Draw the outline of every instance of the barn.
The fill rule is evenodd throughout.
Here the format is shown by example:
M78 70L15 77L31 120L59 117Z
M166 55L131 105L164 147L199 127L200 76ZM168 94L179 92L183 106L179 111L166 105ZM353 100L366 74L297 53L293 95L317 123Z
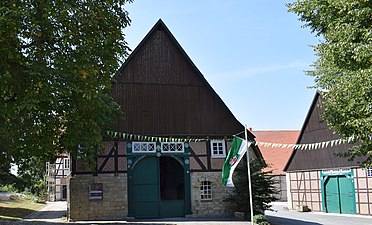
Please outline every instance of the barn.
M276 182L274 185L279 192L275 195L278 199L278 201L287 201L287 195L286 174L283 170L292 152L292 148L276 148L262 144L260 144L260 150L265 161L268 167L263 170L266 172L272 172L267 175L272 177ZM256 142L260 143L275 143L279 144L294 143L297 139L299 134L299 130L267 130L257 131L255 130L251 132L255 135Z
M335 144L334 140L338 140L341 138L333 132L321 118L323 110L321 106L324 101L321 92L317 92L310 107L296 144L302 145L316 143L321 143L321 147L304 150L305 149L295 149L292 153L284 169L286 171L288 207L291 209L301 209L308 208L313 211L320 211L328 213L353 214L372 215L372 170L369 168L360 168L361 164L366 157L357 157L351 161L346 158L337 156L338 153L344 152L353 145L349 144Z
M125 114L125 118L117 120L110 137L105 142L105 149L98 153L95 171L88 171L79 159L72 159L72 174L69 181L68 200L68 216L70 220L143 218L229 216L233 213L233 205L223 201L232 189L221 185L221 169L234 134L242 133L245 128L234 116L194 64L163 22L159 20L130 55L116 75L112 90L112 97L122 108ZM255 145L250 148L251 157L261 157L259 150ZM254 141L254 135L248 132L249 140Z

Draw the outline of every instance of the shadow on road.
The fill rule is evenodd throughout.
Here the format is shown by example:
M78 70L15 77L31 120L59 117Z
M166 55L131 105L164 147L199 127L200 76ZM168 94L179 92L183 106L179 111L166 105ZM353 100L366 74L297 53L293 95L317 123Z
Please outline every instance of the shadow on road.
M6 221L0 220L0 224L3 225L63 225L82 224L91 224L100 225L98 224L107 225L117 225L121 224L132 225L152 225L151 223L138 223L124 222L126 221L120 222L112 222L98 221L100 222L94 221L90 221L92 222L86 221L73 223L63 222L57 222L37 221ZM153 223L153 225L176 225L177 224L167 223Z
M286 218L273 216L268 216L267 214L268 221L273 225L322 225L322 224L315 222L311 222L298 220Z
M35 212L35 210L28 209L22 208L15 208L5 207L1 207L0 215L2 216L9 217L22 218L22 215L28 215ZM1 221L0 223L1 225Z
M136 223L142 223L140 222L147 224L151 222L157 222L155 223L163 222L168 224L169 223L174 224L172 223L187 222L196 222L200 223L205 222L224 222L229 223L244 222L248 222L246 221L242 221L238 219L230 217L214 218L203 217L199 218L187 217L176 217L172 218L163 218L143 219L131 219L126 221Z
M53 221L34 219L28 219L20 221L4 221L0 220L0 225L67 225L78 224L113 225L125 224L128 225L183 225L181 224L190 225L196 225L194 224L201 225L208 224L212 225L216 224L225 225L234 225L249 224L249 221L241 221L234 218L187 218L181 217L179 218L172 218L150 219L136 219L116 221L85 221L67 222L59 220L51 220Z
M31 214L25 219L29 218L44 219L60 219L61 217L66 215L66 210L61 210L59 211L38 211L33 214Z

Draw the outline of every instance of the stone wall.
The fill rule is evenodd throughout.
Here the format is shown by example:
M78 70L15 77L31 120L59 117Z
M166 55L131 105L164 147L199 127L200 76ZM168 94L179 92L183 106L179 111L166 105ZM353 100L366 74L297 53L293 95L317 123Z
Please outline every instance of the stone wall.
M116 176L113 174L98 174L97 176L89 175L78 175L70 178L70 183L68 193L68 216L70 221L83 220L126 219L128 214L127 189L127 174L119 174ZM193 172L191 175L191 188L192 214L186 217L211 217L209 216L219 217L232 216L234 211L233 204L223 201L234 188L231 188L222 186L221 179L221 172ZM91 183L102 183L103 195L103 200L89 200L90 190ZM210 181L212 186L212 200L201 200L200 185L202 181Z
M221 177L221 172L193 172L191 175L191 188L192 210L193 214L186 216L191 217L206 217L213 216L218 217L233 216L234 208L232 204L224 201L224 200L229 194L233 189L228 187L222 186ZM202 200L201 197L200 186L202 181L210 181L212 185L212 200Z
M127 197L127 174L119 174L116 176L113 174L98 174L97 176L89 175L80 175L72 177L70 179L68 194L68 210L69 220L74 221L74 220L117 219L123 219L127 217L128 210ZM98 183L102 184L103 196L103 200L90 200L90 185L93 183ZM72 196L69 194L72 193Z

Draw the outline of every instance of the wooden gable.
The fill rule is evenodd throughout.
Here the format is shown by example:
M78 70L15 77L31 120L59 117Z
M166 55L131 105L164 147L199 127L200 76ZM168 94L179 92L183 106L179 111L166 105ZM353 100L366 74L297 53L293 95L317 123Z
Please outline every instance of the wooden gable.
M363 157L354 158L354 161L350 161L346 158L338 156L335 154L344 152L353 145L350 144L344 144L331 147L329 145L328 147L310 150L294 150L291 155L291 156L284 169L287 172L309 170L318 170L334 168L351 167L356 167L361 165L364 160ZM314 98L296 144L306 144L322 142L339 139L342 137L334 133L322 119L321 115L323 111L322 106L323 99L320 92L317 92Z
M116 82L112 88L112 95L114 99L122 108L125 114L125 119L117 122L114 129L117 131L137 134L165 136L208 136L212 137L221 136L230 136L244 130L243 126L234 116L193 63L162 21L159 20L125 62L116 76Z

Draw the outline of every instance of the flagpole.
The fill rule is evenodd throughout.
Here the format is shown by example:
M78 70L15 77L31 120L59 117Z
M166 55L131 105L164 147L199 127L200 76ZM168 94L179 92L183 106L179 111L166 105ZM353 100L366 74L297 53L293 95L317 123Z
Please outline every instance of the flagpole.
M250 207L251 223L252 225L254 224L253 221L254 212L253 207L252 188L251 181L250 161L249 151L248 144L247 126L247 125L245 125L245 138L247 145L246 144L247 148L246 154L247 162L248 179L249 191Z

